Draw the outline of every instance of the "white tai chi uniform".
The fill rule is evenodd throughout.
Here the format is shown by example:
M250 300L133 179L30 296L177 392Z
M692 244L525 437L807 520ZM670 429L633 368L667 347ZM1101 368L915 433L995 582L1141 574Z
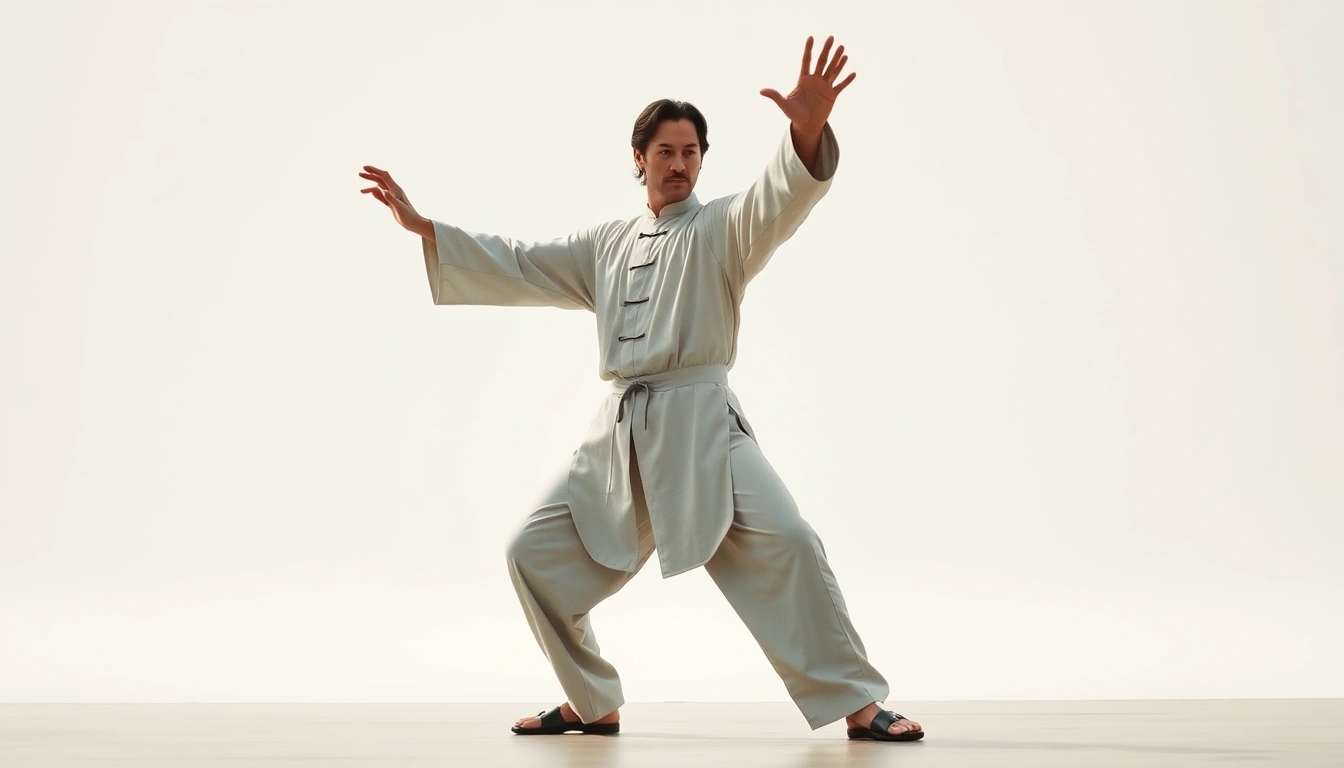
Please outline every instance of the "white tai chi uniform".
M592 607L621 588L656 549L664 579L703 565L760 644L810 725L815 729L887 697L887 682L868 662L818 538L760 449L727 377L735 359L740 307L746 286L828 190L838 163L838 145L830 125L825 127L814 178L799 159L788 131L761 177L744 192L701 204L695 196L627 220L607 222L550 242L523 242L434 222L435 243L422 243L434 303L586 309L595 313L601 354L600 376L614 384L564 476L552 485L507 550L510 570L527 618L576 712L586 723L602 717L624 703L619 678L598 650L587 616Z

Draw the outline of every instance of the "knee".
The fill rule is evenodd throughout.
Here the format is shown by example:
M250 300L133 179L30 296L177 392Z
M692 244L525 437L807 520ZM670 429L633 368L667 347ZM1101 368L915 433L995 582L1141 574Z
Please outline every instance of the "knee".
M786 494L780 494L768 508L768 513L756 515L750 524L768 535L778 548L792 552L810 551L817 540L816 532L801 515L798 507L791 497Z
M547 552L548 543L553 543L555 518L553 511L546 507L542 507L527 518L517 529L506 545L505 551L506 561L511 569L518 569L534 563Z
M506 562L512 570L520 567L529 560L529 556L534 548L529 534L525 526L516 532L507 543L505 550Z
M773 532L782 547L791 551L810 551L817 542L817 535L812 527L795 510L790 514L781 516L776 527Z

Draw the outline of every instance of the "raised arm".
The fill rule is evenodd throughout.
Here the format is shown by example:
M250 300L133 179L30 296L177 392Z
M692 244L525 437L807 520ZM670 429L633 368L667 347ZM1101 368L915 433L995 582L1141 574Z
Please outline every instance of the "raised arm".
M762 89L760 93L775 102L790 120L793 144L803 164L812 175L818 176L818 159L823 140L823 132L838 95L856 78L856 73L850 73L838 86L835 82L848 60L842 44L830 55L834 37L828 37L819 56L814 70L811 63L813 38L809 36L805 45L799 79L793 91L786 98L773 89Z
M837 84L837 80L848 58L842 45L831 54L833 38L827 38L814 69L812 65L813 37L806 42L798 83L787 97L772 89L763 89L760 93L775 102L790 120L789 130L761 176L744 192L718 201L726 228L723 246L731 281L742 288L764 267L777 247L790 238L829 188L838 164L839 147L828 120L837 97L855 78L854 72Z
M567 237L545 242L523 241L492 235L472 232L421 216L410 203L404 191L387 172L369 165L359 176L377 182L378 186L362 190L386 205L402 227L420 236L427 275L435 304L515 306L546 306L567 309L596 309L592 291L595 281L591 230L583 230Z

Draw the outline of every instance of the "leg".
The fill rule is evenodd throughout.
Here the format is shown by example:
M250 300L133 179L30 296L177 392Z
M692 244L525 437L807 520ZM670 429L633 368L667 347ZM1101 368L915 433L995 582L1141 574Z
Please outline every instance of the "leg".
M850 715L859 715L889 694L888 683L868 661L863 644L851 622L835 576L830 570L820 538L801 516L789 492L754 442L733 420L730 449L735 511L734 523L716 555L705 568L756 639L813 730Z
M593 562L582 544L565 500L568 476L562 475L552 486L542 505L527 519L506 550L511 577L534 637L552 664L570 706L582 722L589 723L605 718L624 703L620 680L613 666L602 657L590 623L589 610L621 589L635 574L612 570ZM640 520L641 555L645 560L652 551L646 516ZM519 722L525 729L538 724Z

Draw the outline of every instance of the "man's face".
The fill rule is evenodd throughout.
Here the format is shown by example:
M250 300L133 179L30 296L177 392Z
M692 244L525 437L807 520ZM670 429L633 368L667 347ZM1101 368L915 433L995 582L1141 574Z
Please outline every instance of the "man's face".
M698 136L694 125L690 120L662 121L648 146L647 154L642 154L636 149L634 153L637 165L645 171L650 203L660 206L680 202L690 196L696 182L701 164L701 157Z

